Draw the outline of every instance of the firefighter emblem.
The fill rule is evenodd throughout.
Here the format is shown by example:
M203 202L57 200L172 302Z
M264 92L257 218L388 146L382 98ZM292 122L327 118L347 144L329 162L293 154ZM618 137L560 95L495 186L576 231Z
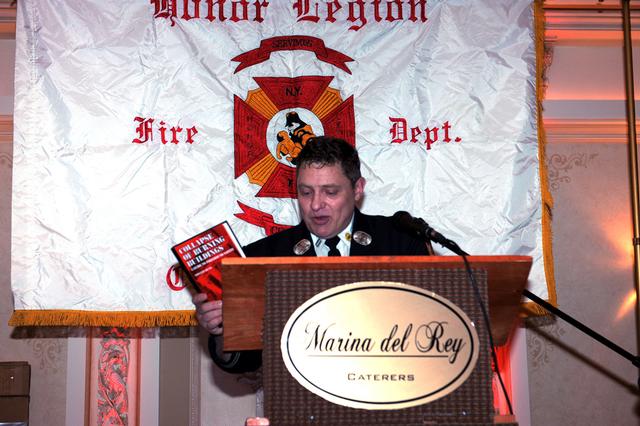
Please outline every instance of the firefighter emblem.
M339 90L329 87L333 76L304 76L295 78L275 77L255 77L258 88L249 92L244 101L236 95L234 103L234 133L235 137L234 170L236 179L246 173L250 183L261 186L256 197L295 198L296 194L295 179L295 167L292 162L309 139L314 136L328 134L342 138L355 145L355 123L353 103L353 96L343 100Z

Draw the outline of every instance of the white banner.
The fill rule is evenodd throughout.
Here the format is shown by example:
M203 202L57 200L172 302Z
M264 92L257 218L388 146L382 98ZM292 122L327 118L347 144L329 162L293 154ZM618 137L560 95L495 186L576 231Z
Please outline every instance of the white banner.
M86 311L88 315L126 311L191 311L190 296L176 279L170 246L227 219L244 245L298 221L292 163L303 134L339 136L354 144L361 155L366 186L363 213L390 215L402 209L422 218L469 253L529 255L534 259L529 288L542 297L550 296L543 263L543 215L537 135L534 7L530 0L270 0L47 1L25 0L18 2L12 244L12 282L16 311Z

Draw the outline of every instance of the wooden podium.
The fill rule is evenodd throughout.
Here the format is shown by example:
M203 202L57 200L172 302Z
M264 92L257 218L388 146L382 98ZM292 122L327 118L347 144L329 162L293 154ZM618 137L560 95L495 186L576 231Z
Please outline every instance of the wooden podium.
M375 257L225 258L222 263L224 334L224 351L263 349L263 376L265 395L265 413L275 425L329 424L334 425L363 424L382 425L439 424L459 425L466 424L494 424L491 382L492 377L488 338L479 306L472 289L461 257L445 257L427 256L405 257ZM333 404L302 388L288 373L281 359L279 341L284 322L299 305L316 294L339 285L364 281L387 281L404 283L430 290L459 306L477 326L480 342L486 345L470 378L451 394L422 406L393 410L363 410ZM523 290L526 284L532 260L527 256L469 256L468 260L478 283L483 301L488 304L494 343L499 346L505 344L518 315Z
M262 349L261 331L264 312L264 284L268 272L278 270L346 270L355 268L361 270L418 269L465 269L462 257L452 256L381 256L376 257L347 257L249 258L225 258L222 262L222 280L224 284L224 351ZM468 259L473 269L486 270L488 275L488 294L490 318L494 342L498 347L505 344L516 319L532 261L530 256L470 256Z

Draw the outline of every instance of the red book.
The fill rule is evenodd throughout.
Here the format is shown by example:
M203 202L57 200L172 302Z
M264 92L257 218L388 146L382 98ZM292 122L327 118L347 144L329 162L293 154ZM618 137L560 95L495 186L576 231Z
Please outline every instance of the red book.
M222 258L229 256L234 257L245 257L242 248L228 223L225 221L172 247L172 251L178 260L181 266L199 292L207 293L209 300L219 300L222 296L220 263Z

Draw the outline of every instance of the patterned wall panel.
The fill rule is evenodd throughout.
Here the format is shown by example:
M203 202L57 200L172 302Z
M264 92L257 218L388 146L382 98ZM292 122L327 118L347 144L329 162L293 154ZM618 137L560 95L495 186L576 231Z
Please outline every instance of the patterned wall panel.
M553 144L548 147L549 178L554 198L553 224L555 264L559 307L563 310L631 352L635 352L635 330L633 309L624 308L624 302L633 291L632 260L629 249L631 239L630 198L627 171L626 146L621 144ZM634 387L638 372L629 362L602 346L560 319L545 317L528 320L527 325L528 361L532 425L638 424L637 408L638 394ZM594 400L602 409L592 409Z

